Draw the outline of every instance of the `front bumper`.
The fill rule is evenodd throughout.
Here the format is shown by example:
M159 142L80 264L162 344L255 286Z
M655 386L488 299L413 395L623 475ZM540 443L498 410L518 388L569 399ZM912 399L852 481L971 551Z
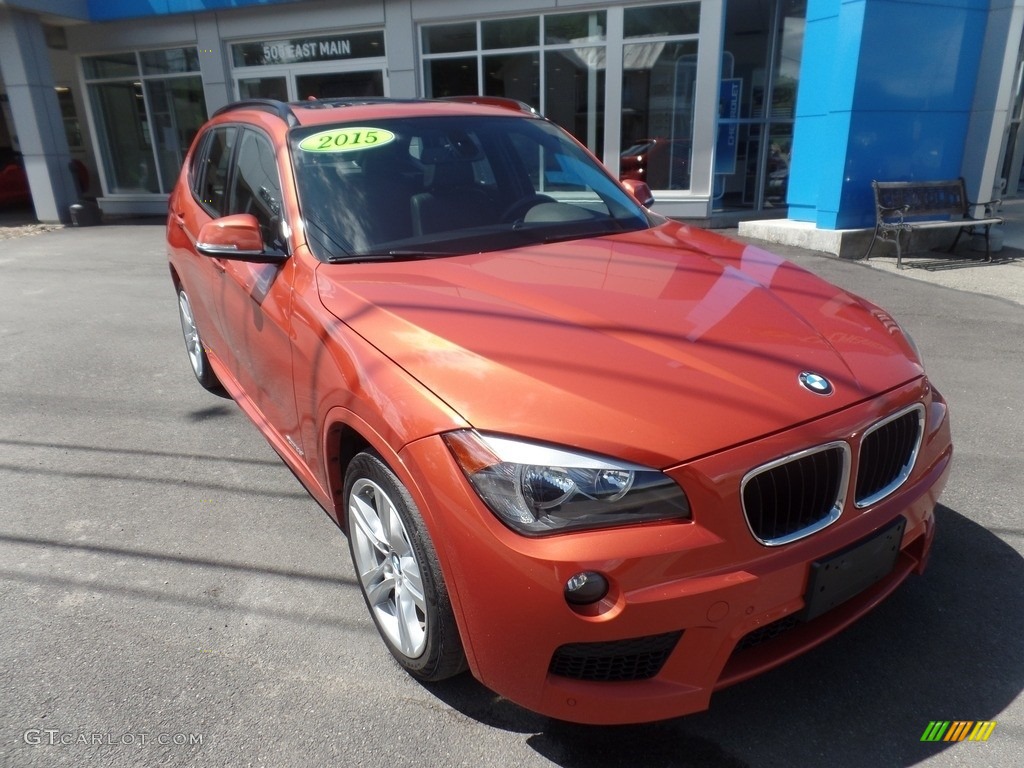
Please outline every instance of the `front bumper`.
M437 436L415 442L401 455L412 476L425 479L412 490L436 545L473 675L494 691L533 711L568 721L611 724L658 720L707 709L713 692L772 668L826 640L878 604L913 571L923 571L934 535L934 507L948 475L952 450L946 407L940 395L923 379L867 402L804 425L667 470L686 489L694 514L692 522L628 527L536 538L521 537L503 526L480 502ZM924 436L912 474L898 490L869 508L857 509L849 497L837 522L803 540L768 548L755 541L743 517L739 489L744 472L773 458L837 439L848 440L856 457L859 436L880 419L916 401L926 406ZM807 622L800 621L811 565L886 527L902 515L906 522L893 569L883 578L831 610ZM562 592L567 578L583 570L605 574L612 587L601 603L581 608L567 605Z

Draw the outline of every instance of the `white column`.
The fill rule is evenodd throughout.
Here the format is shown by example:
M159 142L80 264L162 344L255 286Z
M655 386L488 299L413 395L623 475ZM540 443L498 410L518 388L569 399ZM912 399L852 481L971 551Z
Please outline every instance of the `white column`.
M1015 100L1014 86L1018 61L1018 52L1024 27L1024 0L997 0L990 8L975 90L975 96L964 146L965 150L962 172L968 184L967 193L970 200L987 201L991 199L1001 171L1002 152Z
M605 135L602 161L614 177L619 177L619 154L621 150L621 129L622 107L624 17L622 7L612 7L607 10L606 47ZM590 108L594 109L595 105L591 103Z
M230 53L227 42L222 44L217 14L194 16L199 63L208 115L212 115L217 110L235 99L230 75Z
M36 16L0 6L0 68L6 88L18 142L24 161L37 218L43 222L70 222L69 206L78 199L77 188L69 166L71 159L55 89L49 55L40 19Z
M385 49L387 61L388 95L397 98L412 98L422 94L417 94L416 57L417 45L411 0L385 0L384 6L385 16Z

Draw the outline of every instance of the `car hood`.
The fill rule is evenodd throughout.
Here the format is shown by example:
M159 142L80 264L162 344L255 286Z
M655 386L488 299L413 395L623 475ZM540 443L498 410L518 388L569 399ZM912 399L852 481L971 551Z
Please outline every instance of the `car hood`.
M899 327L887 314L769 252L671 221L647 231L424 261L321 265L316 275L322 302L327 309L448 404L476 428L572 446L662 468L831 413L920 376L923 372ZM797 379L806 370L830 379L835 391L825 397L806 390Z

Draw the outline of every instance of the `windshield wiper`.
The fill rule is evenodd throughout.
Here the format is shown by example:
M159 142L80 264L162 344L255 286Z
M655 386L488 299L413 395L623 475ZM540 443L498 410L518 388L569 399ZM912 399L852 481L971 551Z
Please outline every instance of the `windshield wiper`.
M349 254L329 258L328 263L353 263L358 262L381 261L422 260L446 255L445 253L414 250L393 249L383 251Z
M617 229L600 230L578 233L563 233L542 238L540 242L547 244L582 239L586 239L621 233L622 229Z

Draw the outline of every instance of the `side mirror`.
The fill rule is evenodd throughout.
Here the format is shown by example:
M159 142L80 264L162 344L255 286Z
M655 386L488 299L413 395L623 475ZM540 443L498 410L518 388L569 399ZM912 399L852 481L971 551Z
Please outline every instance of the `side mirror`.
M288 257L284 254L266 251L258 220L252 214L235 214L210 221L201 228L196 243L196 250L205 256L258 263L280 263Z
M650 207L655 201L654 197L647 183L643 181L632 179L626 179L621 182L626 189L636 201L645 207Z

